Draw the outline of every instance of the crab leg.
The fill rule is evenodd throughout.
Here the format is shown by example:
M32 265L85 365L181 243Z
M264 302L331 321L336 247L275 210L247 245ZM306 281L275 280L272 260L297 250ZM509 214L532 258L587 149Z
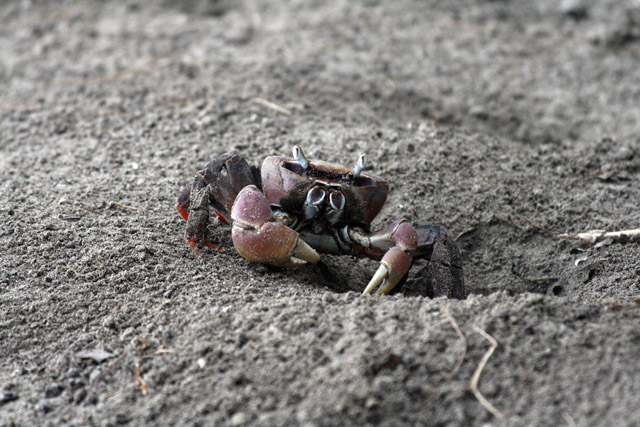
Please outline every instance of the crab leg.
M305 264L318 262L320 258L317 252L301 239L296 231L276 221L268 202L262 192L255 185L250 185L241 190L237 196L232 209L231 216L233 220L232 237L236 250L247 260L280 267L293 267Z
M190 192L188 209L184 208L180 209L181 205L177 206L182 216L186 219L187 223L184 236L186 242L193 252L197 252L199 243L207 244L206 239L207 231L207 227L209 219L209 188L199 174L194 179ZM215 248L220 249L218 246L213 245ZM180 199L177 201L180 203Z
M363 295L371 293L375 288L380 287L377 293L379 295L387 294L400 282L410 268L412 261L412 257L409 252L415 250L418 246L418 234L413 226L404 220L397 220L383 230L369 237L361 236L359 243L368 248L386 250L382 258L378 269L363 292Z
M185 239L188 245L194 252L198 252L200 246L205 245L217 249L221 249L207 241L207 228L210 220L209 211L212 205L215 213L224 224L229 223L229 212L237 194L246 186L252 184L260 186L261 179L257 169L248 165L242 157L230 154L224 154L217 157L196 174L191 184L184 189L178 197L176 207L181 215L187 222L185 232Z

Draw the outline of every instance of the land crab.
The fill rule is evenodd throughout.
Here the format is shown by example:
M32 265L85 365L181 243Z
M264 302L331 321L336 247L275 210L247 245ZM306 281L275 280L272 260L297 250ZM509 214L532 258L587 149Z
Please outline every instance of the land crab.
M177 209L186 221L185 239L190 248L196 252L204 245L215 247L207 238L211 206L221 222L232 225L232 240L237 251L247 260L278 267L293 267L320 261L319 253L365 256L380 261L379 267L362 293L367 295L377 288L378 295L398 292L405 283L412 264L420 258L429 261L423 276L411 287L421 295L465 298L465 293L459 251L453 239L444 227L437 225L414 226L403 219L396 220L381 230L372 233L370 225L385 203L389 187L385 180L362 172L367 161L363 153L359 156L353 170L318 160L309 161L299 146L293 148L293 157L268 156L260 169L249 165L240 155L224 154L216 158L196 174L192 183L183 190L177 200Z

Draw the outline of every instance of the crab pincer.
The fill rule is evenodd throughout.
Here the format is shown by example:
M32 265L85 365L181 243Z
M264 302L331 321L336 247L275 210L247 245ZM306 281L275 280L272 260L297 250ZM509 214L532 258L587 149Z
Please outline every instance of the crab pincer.
M242 189L238 194L233 205L231 216L233 221L232 238L236 250L247 260L279 267L295 267L309 262L314 263L318 262L320 258L317 252L299 237L299 233L277 221L263 193L253 184Z
M410 223L403 220L399 220L392 223L386 228L370 238L371 243L380 248L389 247L382 258L378 269L363 292L363 295L371 293L376 288L380 286L377 293L379 295L383 295L391 292L407 273L411 266L412 262L412 257L410 252L415 250L418 246L418 233Z

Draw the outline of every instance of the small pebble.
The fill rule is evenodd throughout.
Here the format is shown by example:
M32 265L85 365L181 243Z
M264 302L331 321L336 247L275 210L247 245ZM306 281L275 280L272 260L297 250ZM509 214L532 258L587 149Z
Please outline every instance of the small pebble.
M368 397L365 403L365 407L368 408L372 408L378 405L379 404L379 400L375 397Z
M37 406L38 410L44 413L48 413L52 411L53 410L53 406L52 406L48 403L45 401L41 401Z
M243 412L239 412L234 414L231 418L230 423L233 426L238 426L242 425L247 424L248 420L248 416Z
M57 397L61 395L64 388L59 384L51 384L44 392L44 397L48 399L52 398L53 397Z
M17 400L19 396L15 393L11 391L4 391L0 396L0 406L1 406L7 403Z
M63 392L64 388L59 384L55 383L48 387L45 391L45 398L52 398L57 397Z
M87 393L85 389L81 389L77 391L74 397L74 403L76 404L80 404L86 397Z
M331 293L327 292L323 294L322 299L323 303L329 305L335 303L335 298Z
M204 369L205 368L207 363L205 358L200 358L197 360L197 364L200 369Z

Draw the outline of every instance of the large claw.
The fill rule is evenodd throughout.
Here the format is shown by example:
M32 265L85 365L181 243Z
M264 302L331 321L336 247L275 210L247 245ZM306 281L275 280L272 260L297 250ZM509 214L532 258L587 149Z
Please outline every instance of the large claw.
M232 238L236 250L247 260L280 267L295 267L309 262L313 263L318 262L320 258L317 252L301 239L296 231L282 224L276 222L269 205L264 195L257 187L250 185L241 190L234 203L231 214L233 221Z
M377 295L383 295L389 293L401 280L405 276L411 265L412 257L398 246L394 246L386 252L381 261L378 269L363 292L363 295L370 294L376 287L380 286Z
M375 248L384 249L389 248L380 261L380 266L363 292L363 295L371 293L376 287L381 286L376 294L383 295L392 291L405 276L411 266L412 261L412 257L409 253L417 248L418 244L418 234L414 227L409 223L404 220L397 220L379 232L369 238L369 245Z

